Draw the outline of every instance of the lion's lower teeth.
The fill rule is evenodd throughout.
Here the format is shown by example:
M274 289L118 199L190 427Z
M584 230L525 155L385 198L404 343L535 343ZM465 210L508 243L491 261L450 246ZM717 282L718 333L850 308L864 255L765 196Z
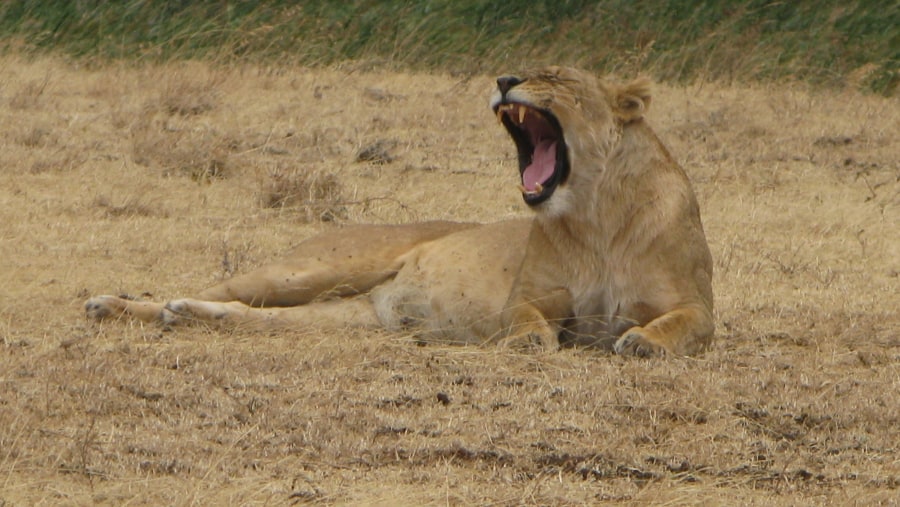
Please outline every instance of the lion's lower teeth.
M540 183L536 183L538 184L535 184L535 188L534 193L542 193L543 191L543 187Z

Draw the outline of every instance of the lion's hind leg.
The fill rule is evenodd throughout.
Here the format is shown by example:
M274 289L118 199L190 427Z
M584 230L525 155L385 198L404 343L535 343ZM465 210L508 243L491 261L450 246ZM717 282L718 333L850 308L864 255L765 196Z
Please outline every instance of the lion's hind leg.
M85 304L85 311L88 318L97 320L113 318L131 317L144 322L151 322L160 320L165 304L156 302L135 300L126 296L119 296L103 295L90 298Z
M243 320L253 320L261 322L273 319L276 312L252 312L245 318L234 318L250 308L278 308L315 305L331 300L348 300L358 295L367 293L374 287L391 279L396 273L391 260L379 259L378 269L365 270L358 266L345 267L311 259L299 259L294 261L272 264L222 282L199 293L195 299L180 299L164 303L138 300L125 296L102 295L93 297L85 302L85 311L87 318L95 320L126 318L133 318L143 322L159 322L169 325L196 320L214 322L230 316L224 321ZM178 318L178 309L183 307L193 317L187 319Z
M199 300L224 302L237 301L252 307L285 307L302 305L325 300L350 297L365 293L394 276L398 270L396 259L380 258L368 266L330 260L326 261L311 257L265 265L248 273L234 277L202 291L196 296Z
M271 307L263 308L253 307L237 301L222 302L193 299L180 299L167 302L161 314L161 322L167 325L197 323L213 324L233 328L257 330L356 327L374 328L379 327L380 323L370 299L366 296L314 303L291 307Z
M471 224L447 222L426 222L397 226L350 226L315 236L300 243L285 261L274 263L222 282L201 292L196 299L177 299L166 304L131 300L125 297L107 296L93 297L84 304L88 318L132 317L145 322L159 321L168 324L196 321L213 322L230 322L264 328L282 327L288 323L300 324L330 320L347 325L368 325L378 323L372 305L365 295L378 286L393 279L403 264L402 257L420 244L475 226Z
M365 293L394 277L402 265L400 258L418 245L453 233L460 230L471 228L473 224L446 222L424 222L404 225L365 225L351 226L314 236L299 244L288 258L225 281L199 293L198 299L213 301L238 301L254 307L295 306L336 298L346 298Z

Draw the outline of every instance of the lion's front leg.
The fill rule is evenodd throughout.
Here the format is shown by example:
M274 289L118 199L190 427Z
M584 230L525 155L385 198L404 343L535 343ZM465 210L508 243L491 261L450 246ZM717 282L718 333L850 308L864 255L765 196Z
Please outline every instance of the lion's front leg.
M644 357L657 357L669 354L682 355L690 355L698 353L708 346L711 341L714 330L714 325L711 312L701 307L682 307L663 314L645 325L630 328L615 342L614 349L617 354Z
M500 347L519 347L532 348L536 347L546 351L554 351L560 348L559 335L563 327L563 322L571 312L571 298L567 291L561 289L550 291L541 298L523 298L521 287L517 286L513 290L512 294L501 314L502 328L506 334L499 341Z
M514 311L504 310L503 319L507 335L499 340L498 344L499 348L519 348L530 349L535 348L545 351L555 351L559 349L560 345L558 337L560 329L550 324L540 313L537 309L529 304L527 308L520 308Z

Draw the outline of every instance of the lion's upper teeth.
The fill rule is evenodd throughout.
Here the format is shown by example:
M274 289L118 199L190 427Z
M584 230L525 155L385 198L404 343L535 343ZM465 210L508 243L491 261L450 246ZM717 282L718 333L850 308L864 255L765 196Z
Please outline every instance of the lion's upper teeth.
M506 104L501 104L497 109L496 113L498 120L502 122L503 113L509 113L509 118L521 125L524 123L526 115L528 114L528 107L520 104L515 104L510 103Z

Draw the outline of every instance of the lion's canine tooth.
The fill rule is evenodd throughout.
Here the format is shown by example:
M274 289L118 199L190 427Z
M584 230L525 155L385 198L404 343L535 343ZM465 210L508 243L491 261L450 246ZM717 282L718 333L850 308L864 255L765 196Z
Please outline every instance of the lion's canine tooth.
M526 109L524 106L520 105L518 107L518 112L519 122L520 124L524 122L525 117L526 113Z
M527 191L526 187L522 184L518 184L517 187L520 191L522 193L527 193Z
M542 193L544 188L543 187L540 183L536 183L535 186L535 193Z
M500 106L496 111L496 115L498 123L502 124L503 110L503 106Z

